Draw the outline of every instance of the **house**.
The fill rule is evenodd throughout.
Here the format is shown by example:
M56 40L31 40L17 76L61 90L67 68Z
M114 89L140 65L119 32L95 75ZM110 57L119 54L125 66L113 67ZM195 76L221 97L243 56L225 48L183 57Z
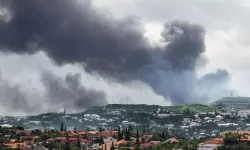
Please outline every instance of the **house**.
M99 115L95 114L86 114L85 113L84 118L89 119L96 119L101 118Z
M118 131L104 131L96 133L96 136L103 137L111 137L116 135L117 136L118 135Z
M104 150L110 150L112 145L112 143L114 143L114 146L117 147L122 144L127 143L127 141L123 140L119 140L121 141L114 142L108 142L104 144L102 144L99 148L103 149Z
M121 124L123 127L127 128L129 125L134 126L137 124L134 122L123 121Z
M183 118L183 123L190 123L191 122L191 118Z
M107 137L103 139L104 143L117 142L117 139L116 139L112 137Z
M4 124L0 125L0 126L4 128L4 127L9 128L13 127L13 125L7 124Z
M199 144L197 150L218 150L219 147L223 145L223 139L221 138L214 138L216 139L208 140L204 141L204 142Z
M220 121L223 120L224 117L220 115L218 115L215 117L216 121Z
M67 138L65 137L56 137L55 140L62 142L66 142L67 140Z
M68 141L72 143L77 143L78 138L69 138Z
M159 144L161 142L159 141L150 141L149 143L153 145Z
M149 143L143 143L145 144L140 144L140 148L143 149L148 147L152 145Z
M152 139L153 135L143 135L143 138L146 140L144 141L148 141Z
M232 123L221 123L223 124L218 124L219 127L223 127L221 126L225 127L234 126L238 126L238 124Z
M39 136L20 136L20 140L34 140L39 138Z
M171 138L167 140L166 141L166 142L175 143L179 142L179 140L175 138Z
M120 111L118 110L114 110L109 112L106 114L113 115L118 115L118 116L122 115Z
M157 117L158 117L162 118L171 116L171 113L159 113L158 115L157 113Z
M241 117L246 117L250 115L250 110L239 110L238 112L238 116Z
M3 144L7 147L12 148L14 148L12 149L20 147L21 148L27 147L27 144L24 142L17 142L13 143L9 143Z

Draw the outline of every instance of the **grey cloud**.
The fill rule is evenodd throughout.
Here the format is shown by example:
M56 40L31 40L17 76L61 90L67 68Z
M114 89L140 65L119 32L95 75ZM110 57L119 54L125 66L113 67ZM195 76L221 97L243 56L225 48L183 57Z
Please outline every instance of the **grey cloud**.
M105 93L93 90L94 89L89 89L82 85L80 79L80 74L67 74L64 79L49 72L44 72L41 77L41 81L43 84L46 90L46 96L48 99L48 103L53 106L58 104L61 108L62 107L80 110L94 106L101 106L107 104Z
M33 100L32 99L32 93L28 93L23 91L22 88L23 88L22 85L16 84L11 82L7 80L0 74L0 97L1 106L4 106L5 110L9 111L10 115L12 112L13 111L18 112L33 113L38 111L42 109L41 108L39 105L35 104Z
M195 91L199 98L205 100L210 101L215 100L221 97L228 96L230 91L229 86L230 75L228 71L224 69L217 69L216 72L214 72L206 74L199 79L197 83Z

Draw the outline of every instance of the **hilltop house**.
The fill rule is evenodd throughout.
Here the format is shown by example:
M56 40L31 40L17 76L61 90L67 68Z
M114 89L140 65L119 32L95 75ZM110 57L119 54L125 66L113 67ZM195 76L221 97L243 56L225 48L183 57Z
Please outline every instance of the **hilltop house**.
M218 150L219 147L223 145L223 139L221 138L215 138L215 139L204 141L204 142L199 144L197 150Z

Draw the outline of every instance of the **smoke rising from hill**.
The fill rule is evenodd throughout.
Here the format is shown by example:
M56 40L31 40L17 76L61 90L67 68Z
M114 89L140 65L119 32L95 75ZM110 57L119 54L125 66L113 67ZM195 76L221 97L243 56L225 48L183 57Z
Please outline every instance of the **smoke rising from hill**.
M148 41L143 35L143 28L139 20L133 18L115 19L103 12L96 10L89 1L49 0L0 0L1 8L7 10L8 14L1 15L0 22L0 46L2 51L7 53L28 54L33 54L41 50L45 52L57 65L80 63L89 72L95 71L104 76L114 78L120 82L136 80L140 80L149 84L157 94L171 98L173 104L181 104L191 102L197 94L197 83L199 80L196 76L196 64L197 60L205 50L204 38L205 30L199 25L177 20L171 21L166 23L162 35L166 44L165 46L156 48L151 47ZM75 107L86 107L94 105L101 105L106 103L105 96L106 94L86 89L82 86L78 85L79 79L78 75L69 75L64 80L58 79L51 74L42 74L42 82L47 90L47 95L63 103L68 103L69 98L74 100ZM215 82L214 86L220 85L221 79L214 78ZM208 83L205 75L201 80L202 84ZM224 79L228 76L220 76Z

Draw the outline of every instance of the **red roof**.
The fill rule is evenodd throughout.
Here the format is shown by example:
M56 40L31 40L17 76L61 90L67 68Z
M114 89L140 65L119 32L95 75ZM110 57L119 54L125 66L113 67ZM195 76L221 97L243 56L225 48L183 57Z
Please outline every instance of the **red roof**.
M25 135L27 136L31 135L31 130L24 130Z
M80 139L80 142L85 142L86 143L91 142L89 140L85 139Z
M103 132L98 132L96 135L103 137L107 137L115 135L118 135L118 131L101 131Z
M79 139L77 138L69 138L69 141L77 141Z
M32 141L23 141L27 144L34 144L34 140L30 140Z
M140 147L143 148L151 146L151 144L150 143L146 143L144 144L140 144Z
M14 143L18 140L16 139L10 139L11 144L12 143Z
M49 141L54 141L55 139L54 138L50 138L50 139L47 140Z
M67 138L65 137L57 137L54 139L59 140L67 140Z
M159 144L161 142L159 141L152 141L149 143L154 144Z
M171 138L166 141L168 142L179 142L179 140L175 138Z
M20 139L28 139L29 138L34 139L39 138L39 136L20 136Z
M38 136L34 136L33 139L38 139L40 137Z
M223 140L215 139L211 139L213 140L207 140L202 143L204 144L223 144Z

